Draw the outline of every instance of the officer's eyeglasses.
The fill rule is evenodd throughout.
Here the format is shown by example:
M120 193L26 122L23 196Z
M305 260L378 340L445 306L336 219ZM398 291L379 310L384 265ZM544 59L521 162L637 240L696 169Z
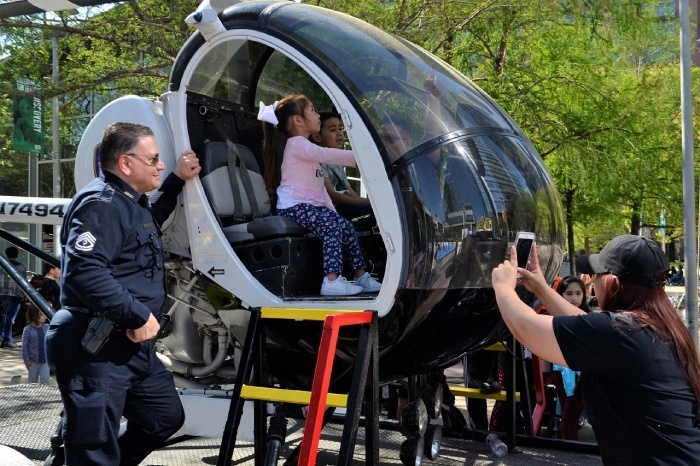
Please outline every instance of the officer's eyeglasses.
M148 166L153 167L157 166L160 160L158 155L155 156L146 160L144 160L137 156L137 154L133 153L126 153L125 155L131 156L143 164Z

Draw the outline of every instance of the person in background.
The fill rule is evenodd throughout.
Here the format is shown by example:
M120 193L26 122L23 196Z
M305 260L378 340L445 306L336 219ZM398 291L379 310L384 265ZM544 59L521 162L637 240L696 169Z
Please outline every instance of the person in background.
M334 206L339 214L349 220L373 213L368 199L361 197L353 190L345 173L345 167L341 165L322 164L325 178L324 184ZM333 112L320 112L321 130L311 135L311 140L322 147L342 149L345 137L340 114Z
M631 235L622 235L611 240L599 254L578 256L576 270L593 275L593 285L602 312L586 313L570 303L549 287L540 268L534 243L531 252L532 260L527 269L518 268L515 247L511 251L511 257L492 271L492 284L502 317L514 336L534 353L545 359L580 372L581 395L597 440L603 462L607 465L697 464L700 457L700 362L691 336L664 290L665 274L670 268L666 256L657 244L650 239ZM515 289L518 280L544 304L550 315L535 314L520 298Z
M586 282L582 279L572 275L563 278L558 284L556 288L557 292L562 296L570 303L584 311L586 313L590 312L586 297Z
M669 282L677 272L677 270L674 265L671 265L671 269L667 272L666 277Z
M559 432L564 440L578 440L579 419L583 410L583 404L576 392L576 382L577 374L572 370L564 366L552 364L553 376L561 409L561 421L559 425ZM590 312L586 296L586 286L584 282L575 276L568 276L563 278L557 287L557 292L573 305L587 313Z
M266 185L269 192L277 192L277 214L293 219L303 227L317 235L323 242L323 257L324 277L320 291L321 295L334 296L354 295L364 292L377 293L382 285L369 275L351 222L337 213L325 188L321 163L356 166L353 151L321 147L309 141L310 136L319 132L321 128L320 116L315 111L312 103L304 94L289 95L269 107L261 102L258 119L262 121L264 134L263 151ZM343 266L343 252L352 264L356 279L355 283L348 282L341 274ZM284 150L283 158L280 165L275 140L275 129L288 137Z
M0 329L0 348L16 349L17 347L13 340L13 325L24 300L24 295L21 289L14 281L4 270L0 270L0 298L4 312ZM19 251L16 247L10 246L5 251L5 256L20 276L25 279L27 271L24 265L17 261Z
M465 386L479 389L480 393L486 394L501 393L501 386L497 379L498 377L497 352L486 350L480 350L464 356L463 360L463 364L465 372ZM487 403L486 398L467 398L467 409L470 418L477 430L487 430L489 426Z
M46 321L46 317L39 308L31 303L26 312L26 320L28 324L23 330L21 351L23 360L28 372L28 383L36 383L40 380L41 384L49 384L50 370L46 359L45 337L49 327Z
M677 272L671 277L670 282L669 284L675 286L683 286L685 282L684 277L683 266L679 264Z
M184 424L184 411L174 385L172 374L156 356L154 341L158 336L166 298L166 274L160 226L174 210L185 181L197 176L201 168L194 151L186 150L179 157L173 170L161 184L160 174L165 168L153 130L143 125L121 122L106 126L100 146L100 164L102 175L92 181L74 196L64 217L60 240L63 252L62 263L61 309L54 314L46 339L49 366L54 370L64 406L63 435L66 465L135 466L161 445ZM86 351L81 343L90 323L104 319L115 326L97 354ZM122 416L127 420L126 429L119 430ZM147 194L156 190L152 200Z
M60 286L58 282L61 276L60 267L51 265L45 261L43 268L44 277L39 291L40 295L51 305L54 310L58 310L61 308L60 299Z

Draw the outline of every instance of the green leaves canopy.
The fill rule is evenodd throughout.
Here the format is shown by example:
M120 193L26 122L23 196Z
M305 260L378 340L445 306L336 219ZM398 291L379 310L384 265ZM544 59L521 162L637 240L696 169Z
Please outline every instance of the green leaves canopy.
M645 225L655 225L662 210L666 212L667 233L676 238L682 231L682 198L678 53L678 31L672 1L604 0L331 0L309 2L356 16L416 43L447 61L476 82L513 116L537 147L551 171L566 209L571 249L580 249L589 236L595 248L621 232L636 232ZM141 0L125 2L105 11L93 8L72 16L24 17L1 22L3 61L0 65L0 91L6 95L0 102L0 133L5 143L0 179L12 175L17 161L27 158L7 147L11 134L9 108L14 80L21 75L44 83L43 98L60 95L62 157L72 157L87 119L80 117L95 111L111 99L127 94L156 97L166 90L170 66L190 32L183 20L199 3L191 0ZM51 36L60 33L60 83L56 86L51 84Z

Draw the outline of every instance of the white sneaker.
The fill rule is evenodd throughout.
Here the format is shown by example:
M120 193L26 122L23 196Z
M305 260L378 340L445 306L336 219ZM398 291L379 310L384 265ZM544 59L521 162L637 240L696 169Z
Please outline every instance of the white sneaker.
M339 276L335 281L331 281L326 277L324 277L320 293L325 296L345 296L358 294L363 292L363 287L349 282L343 277Z
M366 271L364 275L356 279L355 283L362 287L363 292L368 292L372 293L379 292L382 284L370 276Z

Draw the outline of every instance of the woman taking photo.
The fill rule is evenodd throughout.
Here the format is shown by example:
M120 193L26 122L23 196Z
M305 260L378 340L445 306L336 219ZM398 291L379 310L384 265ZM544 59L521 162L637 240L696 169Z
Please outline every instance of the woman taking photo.
M665 274L670 267L662 250L652 240L630 235L615 237L599 254L579 256L577 266L578 272L593 274L593 286L602 312L586 313L568 302L548 286L541 272L533 244L529 269L518 269L514 248L511 258L492 271L492 283L503 319L514 336L538 356L581 373L581 394L597 439L604 465L700 464L700 423L698 419L698 401L700 397L700 364L690 335L663 289ZM551 315L537 315L520 300L514 289L518 281L538 297ZM523 278L518 280L518 270Z

